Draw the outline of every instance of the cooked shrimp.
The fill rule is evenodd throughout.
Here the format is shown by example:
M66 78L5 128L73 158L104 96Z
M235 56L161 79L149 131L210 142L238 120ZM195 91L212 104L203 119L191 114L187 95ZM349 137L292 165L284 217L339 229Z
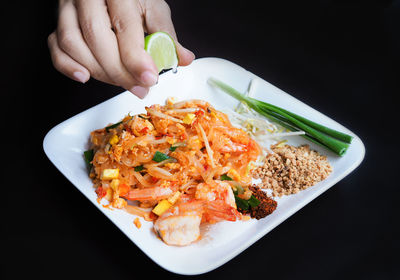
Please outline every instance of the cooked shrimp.
M225 220L230 221L235 221L238 219L240 219L241 215L236 209L236 207L234 207L228 204L221 200L215 200L213 201L209 201L205 204L204 213L202 218L202 222L206 222L213 223Z
M223 181L215 180L212 184L202 183L198 185L196 189L195 198L201 200L213 201L220 200L231 207L236 208L235 198L231 187L229 183Z
M133 118L128 124L135 136L140 136L145 135L154 130L154 128L153 124L146 119L144 119L140 117L137 115L136 114Z
M200 225L202 218L203 210L204 212L203 202L199 201L190 202L182 203L172 207L157 219L154 225L155 230L165 243L169 245L185 246L197 240L200 236Z
M203 183L199 184L196 189L195 198L204 200L208 201L204 205L204 209L203 222L210 222L212 223L224 220L234 221L241 216L236 209L236 204L234 195L231 187L229 183L217 180L212 183L214 184L209 184Z
M200 236L200 224L206 222L213 223L225 220L230 221L234 221L240 217L240 213L235 208L221 200L208 201L198 200L190 200L173 206L157 219L154 225L155 230L165 243L172 245L185 246L197 240Z
M247 146L243 144L233 142L233 141L226 137L227 138L223 137L225 138L221 138L221 141L219 147L216 147L216 150L223 153L229 153L242 152L246 152L247 150Z
M173 194L174 192L178 190L178 186L174 186L166 187L160 186L158 187L152 187L140 189L135 189L128 192L124 197L129 200L145 201L148 200L159 200L167 198Z

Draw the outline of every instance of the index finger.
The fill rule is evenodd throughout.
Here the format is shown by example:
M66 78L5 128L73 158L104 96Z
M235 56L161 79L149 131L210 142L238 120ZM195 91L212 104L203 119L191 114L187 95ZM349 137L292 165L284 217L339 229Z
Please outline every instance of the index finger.
M127 0L108 0L107 3L111 21L115 34L116 32L121 59L126 68L135 78L140 83L145 86L152 86L157 82L158 76L158 70L151 57L144 49L144 39L143 20L141 14L141 7L137 1Z

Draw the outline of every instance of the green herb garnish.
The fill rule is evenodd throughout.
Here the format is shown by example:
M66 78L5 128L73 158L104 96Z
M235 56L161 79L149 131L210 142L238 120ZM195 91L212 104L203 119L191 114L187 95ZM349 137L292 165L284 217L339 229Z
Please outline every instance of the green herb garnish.
M89 149L91 150L84 151L84 158L86 163L89 170L89 172L92 167L93 166L92 163L94 156L94 151L93 149Z
M107 133L108 132L110 132L108 131L114 128L117 128L121 123L122 125L122 121L121 121L119 122L118 122L112 125L108 126L105 128Z
M277 123L289 130L294 131L303 130L306 134L301 136L313 142L329 149L341 156L346 152L353 138L353 137L344 133L335 130L314 122L277 106L252 98L242 94L233 88L214 78L209 78L207 82L211 85L219 88L238 100L245 103L256 112Z
M144 170L144 166L143 165L139 165L139 166L134 167L134 171L139 172L143 170Z
M153 157L153 161L157 162L161 162L167 159L171 158L171 157L165 154L158 151L157 150Z
M176 150L179 146L171 146L169 149L169 151L173 151L172 152Z
M249 206L253 208L258 206L260 203L260 202L257 198L252 195L251 195L250 199L247 201L249 205Z
M236 195L235 196L235 200L237 207L244 211L248 210L249 206L248 202L245 200L241 198Z
M116 128L121 124L123 123L123 120L126 120L126 116L124 119L119 122L116 123L106 127L105 130L106 128L106 132L109 132L109 130ZM135 116L130 116L130 114L128 120L130 120ZM140 115L139 116L140 118Z
M220 180L222 181L226 180L224 181L232 181L233 179L227 175L226 174L222 174L220 177Z
M251 196L249 200L247 200L243 199L236 195L235 196L235 200L237 207L244 211L247 211L250 207L253 208L257 207L260 203L260 202L257 198L252 195Z

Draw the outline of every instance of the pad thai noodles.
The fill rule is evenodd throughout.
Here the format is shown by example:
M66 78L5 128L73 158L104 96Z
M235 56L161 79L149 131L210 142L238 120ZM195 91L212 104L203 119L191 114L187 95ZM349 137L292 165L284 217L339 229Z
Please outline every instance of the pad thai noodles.
M207 102L200 100L191 100L174 103L170 100L164 105L154 105L145 108L147 113L132 116L128 115L120 122L92 132L91 137L92 152L90 176L94 183L99 201L104 198L110 202L109 207L123 209L130 213L143 217L146 221L153 221L155 231L166 244L173 245L187 245L197 240L200 235L200 224L242 219L243 215L238 210L235 198L239 197L243 200L251 201L251 170L255 167L254 163L262 153L261 147L243 130L232 125L226 114L215 109Z

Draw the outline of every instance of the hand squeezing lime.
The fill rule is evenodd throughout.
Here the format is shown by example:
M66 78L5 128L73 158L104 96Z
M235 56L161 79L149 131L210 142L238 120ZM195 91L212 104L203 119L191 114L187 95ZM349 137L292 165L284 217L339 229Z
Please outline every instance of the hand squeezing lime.
M156 32L145 37L145 50L149 53L157 67L159 72L163 70L170 69L176 69L178 62L178 57L175 44L173 39L168 33L164 32Z

